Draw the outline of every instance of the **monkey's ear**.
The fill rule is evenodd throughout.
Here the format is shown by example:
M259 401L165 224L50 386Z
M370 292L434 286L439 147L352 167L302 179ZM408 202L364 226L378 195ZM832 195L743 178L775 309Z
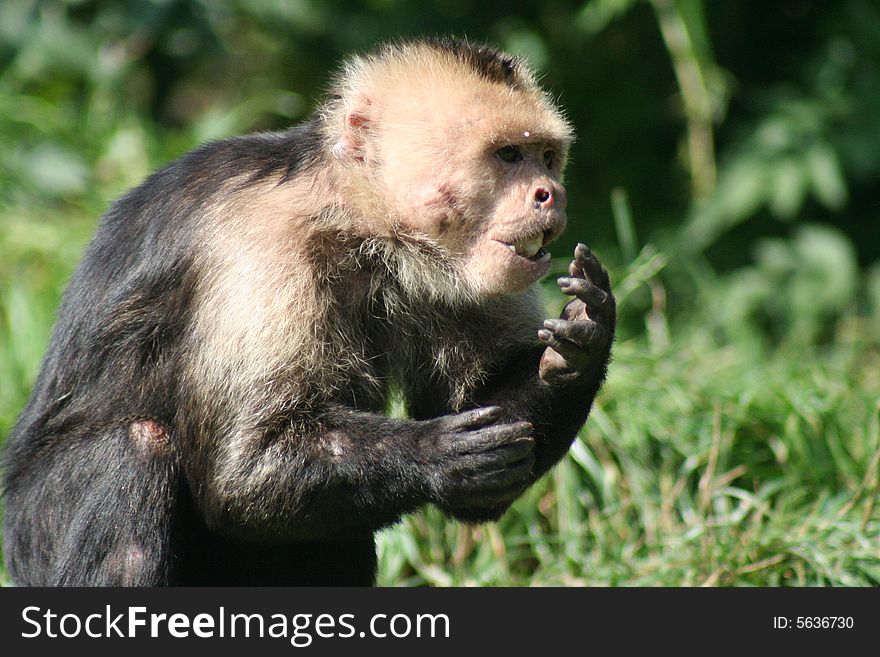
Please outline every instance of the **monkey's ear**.
M358 162L362 163L368 161L368 155L367 151L368 137L371 127L371 120L368 114L370 103L368 99L363 98L357 106L346 112L343 116L343 124L340 137L333 149L333 153L336 158L344 162Z

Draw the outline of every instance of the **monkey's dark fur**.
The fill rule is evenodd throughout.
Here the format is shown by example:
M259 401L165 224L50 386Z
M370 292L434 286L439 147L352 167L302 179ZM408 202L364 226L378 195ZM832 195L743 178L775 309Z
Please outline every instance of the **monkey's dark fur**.
M309 360L274 364L262 380L237 382L237 362L223 362L230 352L209 353L194 318L217 300L207 283L205 217L229 196L255 189L282 189L327 162L328 141L317 118L285 132L228 139L198 149L155 174L115 204L104 218L67 290L34 392L9 438L5 458L5 555L9 571L18 585L85 585L372 584L376 567L373 532L425 504L434 502L454 517L468 521L495 520L522 491L561 458L585 420L605 375L615 323L608 276L586 249L577 253L578 299L594 299L603 319L572 338L588 356L576 373L545 382L538 366L549 344L564 354L572 346L535 338L542 319L533 293L515 294L461 304L420 296L401 283L389 250L415 247L385 243L318 222L296 275L320 288L323 301L310 315L295 318L322 347L308 350ZM515 61L493 51L457 43L430 45L455 54L489 81L515 85ZM384 416L392 387L401 391L411 419ZM209 366L219 373L209 385L192 373Z

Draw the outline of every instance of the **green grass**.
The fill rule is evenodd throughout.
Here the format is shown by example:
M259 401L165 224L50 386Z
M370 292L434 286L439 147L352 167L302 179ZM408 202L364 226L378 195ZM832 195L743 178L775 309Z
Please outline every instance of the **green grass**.
M609 379L584 430L563 463L513 508L497 526L466 528L449 524L432 511L411 518L382 535L381 583L682 586L687 585L873 585L880 582L880 511L874 506L878 490L880 357L875 349L850 342L808 352L781 349L760 358L739 344L713 345L693 327L660 353L638 337L618 343Z

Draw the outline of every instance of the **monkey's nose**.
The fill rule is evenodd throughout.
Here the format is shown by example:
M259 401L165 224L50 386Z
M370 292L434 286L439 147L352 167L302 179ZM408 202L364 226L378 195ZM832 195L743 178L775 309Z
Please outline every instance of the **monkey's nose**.
M534 197L535 201L534 205L536 209L543 207L548 209L553 207L555 200L551 191L540 186L536 191Z

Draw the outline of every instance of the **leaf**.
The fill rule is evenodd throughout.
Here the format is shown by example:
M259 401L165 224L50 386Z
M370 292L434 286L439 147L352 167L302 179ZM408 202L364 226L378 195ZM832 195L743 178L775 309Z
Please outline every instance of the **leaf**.
M22 154L21 158L22 172L27 180L36 188L44 193L55 196L62 196L85 191L88 169L80 156L76 153L55 144L46 143Z
M636 4L637 0L590 0L575 18L577 26L590 35L594 35L602 31L613 21L621 16Z
M769 206L774 215L784 219L790 219L794 217L802 206L809 182L809 174L796 158L782 158L771 170L773 178L769 190Z
M841 167L838 157L831 148L824 144L816 144L807 152L806 162L811 178L813 190L818 200L831 210L840 210L847 201L847 192Z

